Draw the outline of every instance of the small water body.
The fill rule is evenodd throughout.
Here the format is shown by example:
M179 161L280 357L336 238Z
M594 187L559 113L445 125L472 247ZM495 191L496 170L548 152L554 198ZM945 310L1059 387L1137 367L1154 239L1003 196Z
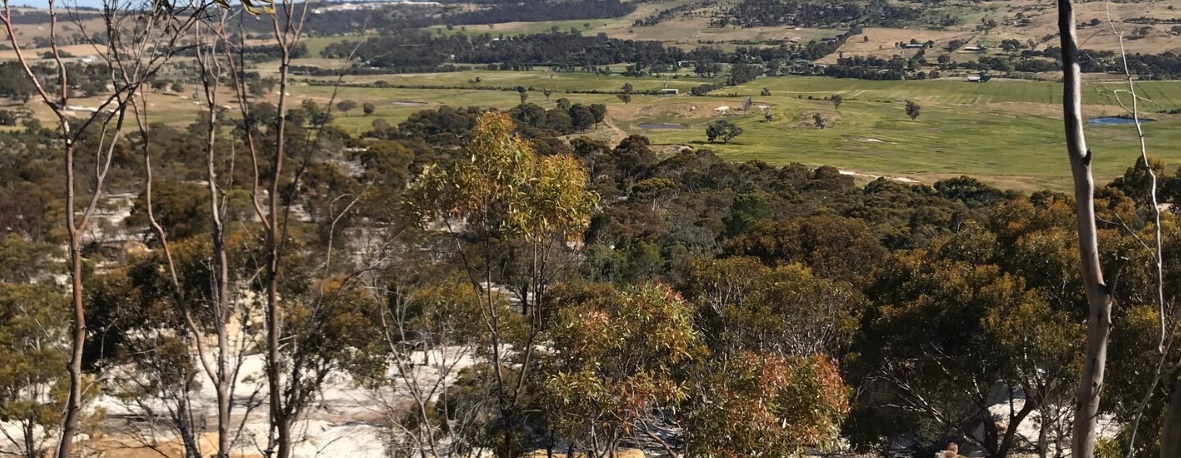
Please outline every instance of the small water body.
M1092 125L1112 125L1133 124L1135 123L1134 119L1125 117L1099 117L1088 120L1087 124ZM1141 123L1147 122L1151 122L1154 120L1148 119L1144 119L1140 119Z
M639 128L647 130L668 129L683 129L687 127L687 126L683 124L673 123L642 123L637 125Z

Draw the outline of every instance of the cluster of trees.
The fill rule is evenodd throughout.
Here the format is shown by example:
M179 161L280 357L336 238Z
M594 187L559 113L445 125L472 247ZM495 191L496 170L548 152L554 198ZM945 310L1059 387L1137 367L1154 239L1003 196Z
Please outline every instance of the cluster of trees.
M903 5L895 5L883 0L874 0L867 3L846 1L832 2L818 2L806 0L774 1L768 0L744 0L729 10L728 16L711 20L712 25L723 27L733 24L744 27L767 26L790 26L814 28L837 28L851 24L859 24L865 26L900 27L913 24L921 15L921 9Z
M39 78L48 79L55 78L59 71L65 71L69 82L67 89L77 96L89 97L106 93L110 82L109 73L110 67L105 64L95 63L68 62L64 64L61 70L49 64L30 65L29 70ZM18 62L8 61L0 64L0 97L22 102L26 102L36 94L36 87L27 79L25 70Z
M921 78L918 73L924 73L924 77L930 77L933 72L955 70L971 70L1005 75L1017 72L1045 72L1061 70L1060 48L1051 46L1041 50L1026 48L1015 40L1006 40L1005 46L1007 53L1002 55L981 55L976 60L954 61L946 54L938 56L933 63L921 52L909 58L896 56L890 59L856 56L839 58L837 63L824 68L827 76L869 79L902 79ZM1136 77L1143 80L1157 80L1174 78L1181 74L1181 57L1171 52L1158 54L1127 54L1128 70ZM1124 73L1123 59L1118 53L1107 51L1082 50L1080 64L1081 71L1088 73ZM939 69L924 70L933 66Z
M1083 50L1081 54L1088 57L1081 60L1081 66L1084 72L1097 72L1123 74L1124 70L1123 58L1127 58L1127 69L1134 75L1141 79L1154 80L1176 79L1181 76L1181 55L1168 51L1158 54L1133 53L1122 56L1118 53L1110 51Z
M874 80L901 80L915 74L921 63L919 59L907 59L897 56L887 59L871 56L839 57L836 63L825 67L824 72L825 76L840 78L852 78Z
M533 103L523 103L509 110L506 114L515 121L526 137L531 138L542 138L555 135L567 135L584 131L603 122L607 112L606 104L594 104L586 105L579 103L571 103L567 98L558 98L555 108L547 110ZM541 129L543 132L531 132L526 128ZM620 96L630 96L625 93Z
M838 58L836 63L823 68L825 76L877 80L891 80L937 78L942 71L967 70L1006 75L1016 72L1034 73L1061 70L1060 47L1050 47L1040 50L1031 49L1016 40L1005 40L1003 46L1007 53L1000 55L982 55L974 60L954 61L948 54L942 54L931 61L923 50L911 57L895 56L888 59L870 56L843 56ZM1159 54L1129 54L1127 58L1129 71L1139 79L1148 80L1172 79L1181 74L1181 58L1170 51ZM1082 50L1081 71L1091 73L1124 73L1123 60L1119 54L1109 51ZM963 45L963 42L953 42L947 46L952 51Z
M632 13L636 7L633 3L616 0L577 0L575 1L543 1L530 3L528 8L521 8L520 4L510 2L493 4L484 9L446 14L439 20L447 24L491 24L518 21L531 22L548 21L581 20L621 17Z
M555 107L547 110L533 103L523 103L504 112L516 123L517 133L531 141L533 149L544 154L553 154L567 149L556 137L585 131L602 123L606 115L606 105L573 103L565 97L557 99ZM433 110L425 110L413 113L407 120L393 126L381 118L373 121L373 129L363 133L364 138L394 140L410 145L424 141L438 148L459 146L484 110L474 107L458 108L443 106ZM447 161L434 154L426 154L421 161ZM414 169L419 170L428 162L420 162Z
M973 68L1009 73L1014 71L1029 72L1043 72L1061 69L1061 48L1052 46L1042 50L1024 49L1015 45L1007 56L981 56L974 67L969 61L958 64L962 68ZM1173 79L1181 75L1181 57L1171 51L1158 54L1132 53L1126 55L1127 69L1133 76L1143 80L1154 80ZM1104 73L1125 74L1124 56L1117 52L1110 51L1080 50L1080 70L1086 73Z
M611 39L602 34L595 36L584 36L577 31L494 37L490 34L473 34L435 35L426 31L402 30L395 34L370 38L360 43L346 41L329 45L323 52L324 57L339 58L351 55L368 66L396 68L431 68L450 61L478 64L502 63L511 68L512 64L593 66L624 63L657 63L674 64L679 60L684 60L687 53L676 48L666 48L658 42Z
M490 34L464 34L440 35L420 30L404 30L358 42L346 40L328 45L322 52L323 57L336 58L352 57L367 67L387 69L395 72L432 71L452 63L487 65L502 69L526 69L538 64L565 70L599 71L601 66L626 63L634 66L625 74L635 76L672 71L680 65L693 65L701 76L716 76L721 70L721 64L748 65L744 78L768 73L775 75L796 72L791 61L818 59L835 51L848 36L860 33L860 29L856 28L834 38L802 44L782 44L772 47L739 47L732 53L714 47L702 46L689 51L676 47L666 47L661 42L610 38L603 34L585 36L578 30L511 36L494 36Z

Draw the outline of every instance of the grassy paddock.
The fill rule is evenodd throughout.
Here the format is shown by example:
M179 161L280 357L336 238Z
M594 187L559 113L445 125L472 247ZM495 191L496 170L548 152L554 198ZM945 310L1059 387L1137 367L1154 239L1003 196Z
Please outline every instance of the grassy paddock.
M866 174L908 177L928 182L962 173L1023 190L1066 189L1069 181L1069 166L1064 150L1061 121L1051 116L1034 115L987 108L972 110L957 105L925 104L918 119L912 123L905 115L903 104L856 100L845 101L837 111L828 101L773 97L756 99L756 103L770 104L773 120L768 123L757 109L746 115L740 113L725 117L743 128L746 132L729 144L706 144L704 127L719 116L692 118L675 115L676 106L653 116L636 116L630 121L617 123L625 130L642 132L658 143L711 148L724 157L736 160L760 160L775 164L798 162L814 165L832 165ZM1138 156L1138 145L1131 125L1088 127L1089 141L1095 153L1094 167L1100 182L1121 174ZM1167 117L1145 125L1151 152L1173 164L1181 164L1181 119ZM674 130L643 130L640 123L681 122L687 127ZM818 129L811 119L818 112L829 122L829 128ZM738 106L739 100L727 100L729 106Z
M926 182L963 174L979 177L1002 186L1028 190L1048 188L1063 190L1069 187L1069 169L1064 150L1060 109L1061 85L1053 82L995 80L982 84L953 80L883 82L845 79L789 77L766 78L718 92L735 93L740 97L636 96L626 105L612 95L565 94L573 90L615 90L629 82L639 91L669 87L687 90L710 80L698 78L632 78L539 70L526 72L479 71L414 75L388 75L364 77L400 85L461 86L479 76L484 87L521 85L534 88L528 100L548 108L561 96L580 103L608 103L610 121L625 133L647 134L656 144L707 147L732 160L760 160L775 164L798 162L813 165L833 165L865 174L908 177ZM376 103L375 116L338 116L337 123L351 132L365 130L376 117L396 123L418 110L445 105L458 106L473 105L509 108L520 102L516 92L479 89L343 88L336 97ZM1101 183L1121 174L1138 156L1138 145L1131 125L1087 127L1097 176ZM1181 117L1148 113L1156 121L1145 125L1150 153L1181 166ZM714 109L722 104L737 110L745 96L751 96L755 106L748 115L738 112L726 117L744 128L746 133L727 145L705 143L704 127L719 116ZM1149 100L1146 112L1181 107L1181 82L1145 82L1138 85L1139 92ZM1086 85L1086 116L1119 115L1113 98L1122 85L1096 82ZM333 90L329 87L295 86L292 94L326 101ZM905 115L904 100L917 100L922 106L922 114L912 123ZM651 123L684 124L684 129L649 130L640 126ZM818 112L830 121L828 129L815 128L811 117ZM839 93L846 99L838 111L826 97ZM774 120L765 122L757 105L768 105ZM547 87L557 90L548 102L540 91ZM758 95L765 86L772 96Z
M488 106L506 109L520 103L516 91L491 90L487 87L533 86L527 101L549 108L562 96L576 103L605 103L609 105L608 125L591 134L613 139L629 133L648 135L657 145L682 145L711 148L730 160L762 160L775 165L797 162L813 165L832 165L865 174L908 177L928 182L965 173L1003 186L1027 190L1069 188L1069 168L1064 151L1060 110L1061 86L1057 83L995 80L982 84L954 80L882 82L840 79L789 77L766 78L717 92L736 93L737 97L650 96L636 95L628 105L611 94L578 94L565 91L613 91L630 82L639 91L671 87L684 91L710 80L698 78L632 78L539 70L526 72L475 71L454 73L349 77L350 82L386 81L394 85L428 86L424 89L359 87L341 87L334 97L336 101L348 99L375 104L376 114L364 116L359 108L346 115L337 112L336 123L351 133L364 132L377 118L396 124L416 111L443 106ZM1157 121L1145 124L1150 153L1176 166L1181 164L1181 116L1155 114L1158 110L1181 107L1181 82L1143 82L1137 88L1149 101L1146 110ZM1131 125L1087 127L1097 176L1102 183L1122 173L1138 156L1138 144ZM148 94L154 121L181 124L194 120L201 106L184 95ZM720 116L715 109L725 104L734 110L726 117L747 131L728 145L705 143L705 126ZM1121 87L1113 83L1089 83L1086 89L1086 116L1119 114L1112 98ZM297 83L290 87L293 106L308 98L324 103L333 98L333 87ZM917 100L922 106L921 116L912 123L905 115L904 100ZM746 95L752 97L754 106L747 115L737 111ZM815 112L828 119L829 128L819 129L812 123ZM650 129L652 123L683 124L683 129ZM826 97L840 93L845 99L838 111ZM758 105L768 106L774 120L765 122ZM549 87L556 91L547 102L540 89ZM48 119L50 113L31 102L37 113ZM86 105L98 102L76 98L71 104ZM467 82L478 76L482 81L474 88ZM227 93L221 99L232 106L232 96ZM758 95L765 86L772 95Z

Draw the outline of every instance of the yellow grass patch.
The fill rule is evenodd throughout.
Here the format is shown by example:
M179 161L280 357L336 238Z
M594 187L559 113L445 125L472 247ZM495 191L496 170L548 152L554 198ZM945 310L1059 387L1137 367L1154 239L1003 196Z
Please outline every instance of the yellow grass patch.
M863 34L852 36L836 52L817 61L824 64L834 64L842 53L845 57L858 56L870 56L888 59L895 55L910 57L917 53L917 49L903 49L896 46L898 42L908 42L913 39L923 42L930 40L935 42L935 49L942 49L952 40L962 40L969 43L978 36L978 32L960 31L935 31L919 29L908 29L878 28L872 27L863 29Z

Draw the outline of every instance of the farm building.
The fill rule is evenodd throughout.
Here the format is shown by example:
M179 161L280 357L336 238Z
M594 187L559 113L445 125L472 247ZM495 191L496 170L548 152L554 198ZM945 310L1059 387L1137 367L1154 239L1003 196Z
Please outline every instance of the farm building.
M664 88L659 91L663 95L677 95L679 94L679 90L675 88Z

